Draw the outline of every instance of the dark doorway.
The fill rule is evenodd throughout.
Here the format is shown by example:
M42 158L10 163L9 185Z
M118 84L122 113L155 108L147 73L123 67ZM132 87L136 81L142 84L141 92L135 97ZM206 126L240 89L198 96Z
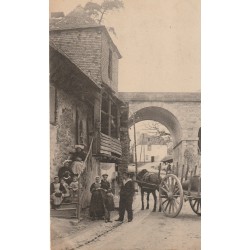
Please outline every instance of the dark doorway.
M151 156L151 162L154 162L154 156Z

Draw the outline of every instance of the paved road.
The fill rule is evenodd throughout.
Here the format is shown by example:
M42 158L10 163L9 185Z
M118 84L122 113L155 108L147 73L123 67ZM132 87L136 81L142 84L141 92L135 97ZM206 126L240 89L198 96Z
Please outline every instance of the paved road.
M166 218L163 213L156 212L154 213L149 210L140 211L136 214L133 222L129 223L126 221L119 226L118 227L92 242L77 249L86 250L94 249L97 250L101 249L118 250L184 250L196 250L200 249L200 224L201 218L194 214L191 209L188 202L185 203L181 212L177 218Z
M199 250L201 242L200 237L200 226L201 218L193 213L188 202L184 203L180 214L175 218L167 218L163 213L155 212L151 212L153 204L153 198L151 194L150 199L150 210L141 211L140 208L141 207L140 194L138 194L133 205L133 207L135 214L133 222L129 223L125 220L124 223L115 222L111 223L105 223L102 221L91 221L86 219L74 226L70 225L68 220L53 219L52 228L52 237L51 246L52 250L67 250L71 249L90 250L101 250L105 249L112 250ZM148 163L139 169L147 168L152 173L152 163ZM117 211L112 213L112 217L118 217ZM145 201L146 203L146 197L144 197Z

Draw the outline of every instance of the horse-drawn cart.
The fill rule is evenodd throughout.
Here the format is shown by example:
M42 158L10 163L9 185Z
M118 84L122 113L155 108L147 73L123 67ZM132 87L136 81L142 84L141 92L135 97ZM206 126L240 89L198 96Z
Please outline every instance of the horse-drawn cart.
M141 177L140 172L136 181L141 188L142 196L142 209L144 209L143 194L145 192L147 192L149 198L149 193L152 193L155 199L154 212L156 209L156 203L155 190L157 189L159 192L159 211L163 211L166 216L174 218L179 214L183 206L183 202L189 201L191 207L194 212L199 216L201 215L201 177L195 174L196 172L196 168L193 176L193 171L190 171L190 176L188 176L189 171L188 167L184 176L184 165L182 169L181 179L178 178L178 170L171 173L166 174L164 177L160 178L160 174L158 174L158 183L154 180L150 181L150 177L156 177L153 179L157 179L156 174L151 174L145 170L141 170ZM147 174L148 179L143 177Z
M183 201L189 201L190 205L192 209L197 215L201 216L201 180L200 176L190 176L189 180L181 181L176 175L172 174L167 174L162 180L159 186L159 203L164 214L169 217L175 217L179 214L182 209Z

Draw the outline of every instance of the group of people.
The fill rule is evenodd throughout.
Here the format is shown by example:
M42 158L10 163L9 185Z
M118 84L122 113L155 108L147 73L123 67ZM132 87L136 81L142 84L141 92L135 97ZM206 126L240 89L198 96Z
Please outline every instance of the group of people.
M111 222L110 217L110 211L114 211L114 202L110 184L107 179L108 178L108 174L104 174L102 175L103 179L101 181L99 176L96 176L95 181L91 186L90 188L90 192L92 193L90 204L89 213L90 217L94 220L96 219L100 219L104 218L106 223L107 222Z
M76 145L76 151L72 155L72 157L64 162L62 167L58 170L58 176L55 176L53 181L50 186L51 207L55 209L59 208L62 202L71 202L73 198L77 196L79 188L82 188L82 184L78 182L78 178L80 174L84 171L86 167L83 160L85 159L86 155L83 150L84 147L80 145ZM105 222L111 222L110 217L110 212L114 210L114 201L111 186L108 180L108 174L103 174L102 179L98 176L96 176L95 181L90 187L91 197L89 212L90 217L94 220L97 219L105 219ZM131 222L133 219L133 214L132 207L134 192L134 184L130 178L128 173L123 173L123 180L121 184L119 207L119 217L116 221L122 222L124 219L125 211L127 211L128 217L128 222Z
M114 210L114 206L113 195L110 188L110 184L107 180L108 175L104 173L102 181L98 175L95 179L95 182L91 185L90 190L92 194L90 205L90 209L89 210L90 216L93 220L98 219L104 218L106 222L112 222L110 219L110 212ZM123 173L123 179L120 192L119 211L119 217L115 220L118 221L123 222L125 214L125 211L127 211L128 218L128 222L131 222L133 219L133 213L132 206L134 194L134 184L130 178L128 173Z
M70 198L76 196L78 189L78 180L77 176L74 176L72 182L69 184L66 182L64 178L59 179L59 177L57 176L55 176L53 181L50 186L51 204L51 206L54 210L55 209L59 208L62 202L62 201L69 202L70 202Z
M86 167L83 161L84 160L86 155L83 150L84 146L80 145L76 145L76 151L71 155L70 159L64 161L63 165L64 166L60 168L58 172L58 176L55 176L53 181L50 186L51 208L55 209L59 208L62 202L70 202L73 198L77 196L78 190L80 186L81 189L81 183L79 186L78 179L79 175L83 172Z

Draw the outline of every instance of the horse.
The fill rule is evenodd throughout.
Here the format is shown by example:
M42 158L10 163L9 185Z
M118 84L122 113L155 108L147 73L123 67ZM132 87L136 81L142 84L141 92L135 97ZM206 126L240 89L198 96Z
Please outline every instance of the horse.
M154 207L152 211L155 212L156 210L156 205L157 201L156 190L160 191L159 190L159 185L161 181L160 172L160 167L159 169L159 173L151 173L147 171L149 170L144 169L140 171L137 175L136 179L138 180L138 184L141 189L141 199L142 205L141 210L144 210L144 192L148 193L147 194L147 204L146 209L149 209L149 196L151 192L154 198ZM161 211L161 207L159 207L159 212ZM151 186L150 185L150 184L155 184Z

